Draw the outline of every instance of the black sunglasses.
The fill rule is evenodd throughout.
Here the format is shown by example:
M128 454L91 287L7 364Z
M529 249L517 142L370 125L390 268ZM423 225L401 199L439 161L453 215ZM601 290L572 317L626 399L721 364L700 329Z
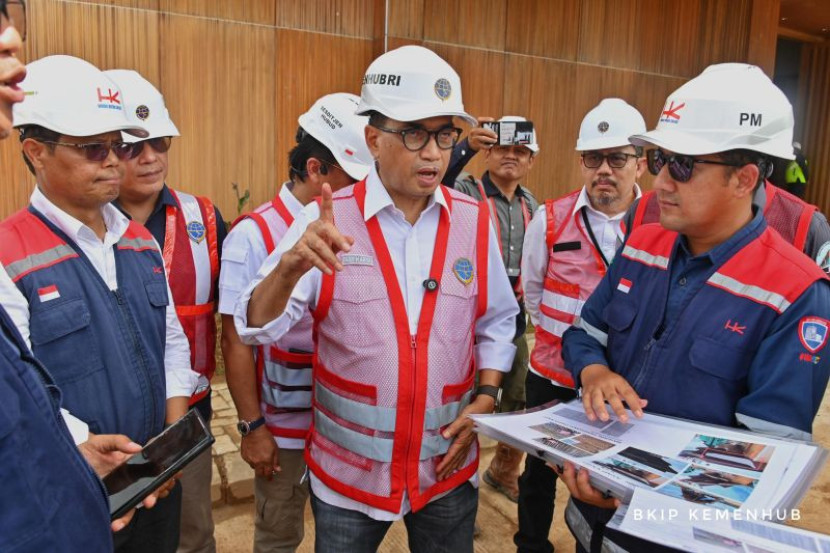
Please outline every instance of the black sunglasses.
M663 151L659 149L652 149L647 152L647 164L649 171L652 175L658 175L662 168L667 164L669 173L672 179L678 182L688 182L691 178L695 164L707 164L737 167L741 166L741 164L710 160L699 159L688 155L674 154L669 156Z
M102 162L109 156L109 152L113 151L119 160L124 161L131 159L136 156L134 144L118 141L87 143L79 143L41 140L41 142L54 145L68 147L72 147L83 152L87 160L93 162Z
M21 40L25 41L26 35L26 10L24 0L0 0L0 13L6 20L0 24L0 33L4 32L9 26L13 26L21 36Z
M131 157L137 157L143 150L145 144L148 144L156 153L165 153L171 148L172 139L169 135L164 137L157 137L132 143L132 145L135 149L135 154Z
M387 133L396 134L400 135L405 147L411 151L418 151L424 148L428 143L431 137L435 137L436 144L441 149L445 150L452 149L458 141L462 130L458 128L450 126L443 127L435 131L429 131L423 128L417 127L413 127L399 130L377 126L373 126L377 129Z
M615 152L607 154L603 154L596 152L586 152L581 155L583 163L586 168L594 169L598 168L607 160L609 167L616 169L624 168L630 158L638 158L638 155L624 152Z

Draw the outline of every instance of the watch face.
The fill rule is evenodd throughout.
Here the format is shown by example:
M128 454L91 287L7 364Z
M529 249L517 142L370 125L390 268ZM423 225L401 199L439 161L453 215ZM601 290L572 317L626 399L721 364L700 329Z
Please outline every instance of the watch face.
M239 431L240 435L244 437L245 436L249 433L249 426L247 422L245 421L239 421L237 424L237 430Z

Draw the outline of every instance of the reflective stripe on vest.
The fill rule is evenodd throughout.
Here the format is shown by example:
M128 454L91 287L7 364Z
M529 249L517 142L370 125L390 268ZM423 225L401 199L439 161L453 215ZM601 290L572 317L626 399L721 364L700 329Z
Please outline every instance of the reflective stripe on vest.
M27 273L59 262L69 258L79 256L72 248L67 245L58 245L36 254L32 254L20 260L5 265L5 269L12 281L16 281Z
M652 266L662 269L668 269L669 258L665 256L652 254L643 250L637 249L627 244L622 251L622 255L628 258L642 263L648 266Z
M781 295L754 285L745 284L735 279L717 272L707 280L707 284L729 291L735 295L748 298L765 305L769 306L780 314L784 312L791 304L786 298Z

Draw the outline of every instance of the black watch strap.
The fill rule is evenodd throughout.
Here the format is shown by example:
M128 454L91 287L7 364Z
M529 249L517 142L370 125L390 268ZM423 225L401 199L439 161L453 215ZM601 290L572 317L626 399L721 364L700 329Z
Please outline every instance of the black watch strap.
M265 417L261 417L253 421L248 421L242 420L237 423L237 428L241 436L246 436L261 426L265 423Z
M482 395L487 395L493 398L498 403L499 394L501 389L499 387L491 385L479 385L475 392L475 396Z

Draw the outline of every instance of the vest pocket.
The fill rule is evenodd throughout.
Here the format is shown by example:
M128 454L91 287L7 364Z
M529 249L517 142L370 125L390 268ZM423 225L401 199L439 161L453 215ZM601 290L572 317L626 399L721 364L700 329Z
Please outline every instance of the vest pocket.
M620 332L626 331L632 324L636 316L637 308L632 302L619 300L613 300L603 309L603 316L610 329Z
M157 280L155 281L145 282L144 286L148 297L149 303L155 307L167 307L169 304L169 300L166 283L162 280Z
M750 352L748 348L739 349L722 343L712 338L700 336L695 338L689 353L691 365L695 368L717 378L732 381L742 380L748 375Z
M47 308L32 310L30 322L30 334L32 345L37 357L41 360L60 386L75 382L103 368L103 363L97 349L97 345L90 327L91 315L86 302L79 297L58 303L50 302Z

